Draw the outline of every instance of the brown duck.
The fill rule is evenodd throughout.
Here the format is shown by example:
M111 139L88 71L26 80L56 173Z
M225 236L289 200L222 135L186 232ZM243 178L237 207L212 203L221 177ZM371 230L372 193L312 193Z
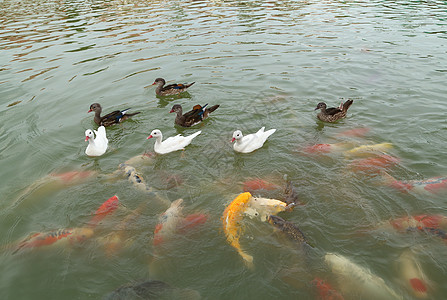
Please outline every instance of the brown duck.
M217 109L221 105L215 105L211 107L207 108L205 107L209 104L205 104L203 107L200 105L195 105L192 110L182 115L182 106L178 104L174 104L170 112L171 113L175 112L177 114L175 120L175 124L184 127L190 127L199 123L208 117L208 115Z
M123 110L117 110L110 113L106 115L101 117L102 108L100 104L98 103L93 103L90 107L88 113L94 110L95 114L94 121L97 125L106 127L112 125L117 124L131 117L141 112L130 113L126 113L130 108Z
M296 241L300 243L305 243L312 247L314 246L310 244L309 243L304 235L301 231L296 225L291 222L287 221L282 218L278 216L272 215L271 215L267 217L267 221L272 225L277 228L290 238L291 240Z
M338 120L346 117L347 111L352 104L354 100L347 100L345 103L340 105L340 107L336 108L327 108L326 104L324 102L320 102L315 109L316 110L320 109L321 110L317 115L318 119L325 122L334 122Z
M177 84L177 83L164 86L166 83L164 79L162 78L156 78L153 84L151 85L157 85L156 92L157 96L166 96L179 94L183 92L188 88L194 84L196 82L193 82L189 84Z

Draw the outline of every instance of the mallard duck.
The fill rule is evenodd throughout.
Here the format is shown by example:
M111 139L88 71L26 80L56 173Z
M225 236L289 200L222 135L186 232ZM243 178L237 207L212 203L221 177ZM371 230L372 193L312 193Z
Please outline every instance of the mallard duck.
M191 135L185 137L180 135L180 134L173 137L169 137L164 141L162 141L163 136L160 130L156 129L151 132L151 135L146 139L155 138L157 139L154 145L154 151L159 154L164 154L179 150L183 150L187 145L189 145L194 138L202 132L198 131Z
M258 149L262 147L268 137L276 131L276 129L271 129L267 131L264 131L265 127L262 127L258 132L244 136L240 130L236 130L233 134L232 142L236 141L233 147L236 152L249 153Z
M164 79L162 78L156 78L153 84L151 85L157 85L156 92L157 96L166 96L179 94L183 92L188 88L194 84L196 82L193 82L189 84L177 84L177 83L164 86L166 83Z
M318 103L317 107L314 109L316 110L320 109L321 110L317 115L318 119L325 122L334 122L338 120L346 117L347 111L352 104L354 100L347 100L346 102L342 104L337 108L325 108L327 107L325 103L323 102Z
M219 107L221 105L215 105L211 107L207 108L205 107L209 104L205 104L203 107L200 105L195 105L192 110L182 115L182 106L178 104L174 104L170 112L171 113L175 112L177 114L175 120L175 124L185 127L190 127L199 123L208 117L208 115Z
M94 111L95 113L94 122L98 125L107 127L111 125L117 124L131 117L141 112L130 113L126 113L130 108L123 110L117 110L110 113L106 115L101 117L102 108L100 104L98 103L93 103L90 107L90 108L88 112Z

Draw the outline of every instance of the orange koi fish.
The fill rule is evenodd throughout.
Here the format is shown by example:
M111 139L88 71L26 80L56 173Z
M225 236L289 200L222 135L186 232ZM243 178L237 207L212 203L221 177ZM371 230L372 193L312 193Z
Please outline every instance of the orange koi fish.
M90 222L88 222L89 226L93 227L95 226L108 215L115 211L117 209L119 200L118 196L114 195L103 203L96 211Z
M354 129L348 130L338 133L337 136L355 137L362 137L369 133L370 129L371 128L356 128Z
M304 147L304 152L308 153L309 154L323 154L336 152L343 151L347 149L349 145L349 143L336 143L332 144L317 144L309 146Z
M423 180L415 180L401 181L397 180L387 172L383 171L381 172L384 184L388 185L401 191L402 192L406 192L429 193L434 194L442 192L447 190L447 176L437 177L427 179Z
M35 248L57 244L60 244L65 241L71 244L84 241L85 240L93 235L93 230L90 228L74 228L72 229L59 229L54 231L43 233L36 233L31 235L24 240L18 244L17 248L13 251L13 255L20 250L26 248Z
M178 229L179 232L183 233L192 228L199 225L203 224L207 221L208 217L206 214L196 213L186 216L182 221L182 223Z
M344 300L343 296L330 285L327 282L320 278L317 277L313 280L312 280L311 284L315 286L318 292L319 299L324 300Z
M399 163L399 159L388 155L384 154L377 157L367 158L361 159L357 159L351 162L348 166L349 169L356 172L366 172L377 173L380 169L387 168L391 167Z
M395 219L389 220L389 224L395 229L399 231L407 231L408 229L415 228L420 229L427 228L442 229L447 229L447 216L437 214L433 215L429 215L423 214L421 215L407 216Z
M242 257L247 265L251 265L253 261L253 257L244 252L241 248L239 241L241 235L243 231L243 229L240 225L241 220L242 222L243 214L248 207L248 203L252 197L249 192L245 192L236 197L226 208L224 212L222 217L223 227L226 238L230 245L234 247Z
M159 223L157 224L154 232L153 245L157 246L163 243L163 242L174 234L181 223L183 219L182 215L183 205L183 199L179 199L171 203L171 205L164 213L160 215L159 219Z
M427 279L419 263L416 259L414 255L410 250L405 250L401 255L398 260L398 267L400 271L401 277L404 281L405 286L412 292L415 297L423 299L428 299L428 290Z

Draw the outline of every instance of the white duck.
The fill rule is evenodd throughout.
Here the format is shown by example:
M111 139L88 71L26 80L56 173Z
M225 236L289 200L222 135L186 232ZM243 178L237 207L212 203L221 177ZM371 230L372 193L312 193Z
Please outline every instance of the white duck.
M262 127L258 132L244 136L240 130L236 130L233 134L232 142L236 141L233 147L235 151L243 153L249 153L262 147L268 137L276 131L276 129L271 129L267 131L264 131L265 127Z
M191 135L184 137L179 134L173 137L169 137L164 141L162 141L162 134L160 130L156 129L151 132L151 135L146 139L156 138L154 146L154 151L159 154L164 154L179 150L183 150L187 145L189 145L194 138L202 132L198 131Z
M108 140L106 136L106 131L104 126L100 126L96 132L95 130L87 129L85 132L85 141L88 141L89 143L85 151L85 153L89 156L99 156L103 155L106 151L108 146ZM93 133L94 130L95 135L96 133L96 139Z

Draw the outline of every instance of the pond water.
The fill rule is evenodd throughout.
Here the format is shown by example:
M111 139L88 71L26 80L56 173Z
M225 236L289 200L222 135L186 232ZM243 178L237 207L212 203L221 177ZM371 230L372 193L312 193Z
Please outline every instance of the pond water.
M373 292L351 288L356 279L333 272L324 259L326 253L340 254L384 280L385 284L406 300L415 296L405 283L405 266L399 263L403 253L411 253L427 277L429 299L443 299L447 293L446 224L432 224L423 228L411 226L400 231L380 226L390 220L417 215L447 215L445 193L418 192L417 188L404 192L384 183L387 175L346 150L363 145L391 143L382 151L399 161L384 169L397 180L420 180L447 175L446 126L447 6L444 1L90 1L21 1L5 0L0 2L0 191L1 299L100 299L122 286L157 279L179 289L166 298L241 299L318 299L320 293L313 279L321 278L348 299L377 299ZM255 195L283 199L284 175L293 183L301 202L293 210L277 214L299 227L314 248L307 250L261 219L244 217L240 246L255 259L249 268L226 240L221 220L224 210L250 180L263 180L280 187L272 191L254 191ZM96 101L107 111L129 108L142 112L121 124L106 128L110 147L102 157L86 157L85 129L98 129L87 109ZM18 243L33 234L73 228L89 228L92 216L103 202L117 194L120 206L97 224L87 240L18 249ZM145 138L157 127L165 137L202 131L185 150L131 161L151 192L139 189L117 168L120 164L146 152L153 153L154 140ZM161 245L154 245L154 235L160 215L178 198L183 198L183 214L208 219L175 232ZM235 153L230 142L234 130L253 133L263 126L277 129L262 148L250 154ZM185 129L174 125L174 115L169 113L173 104L181 104L185 111L207 103L221 105L204 123ZM346 118L335 123L323 123L316 118L315 106L324 100L331 108L348 99L354 99ZM181 96L157 97L152 83L158 76L170 83L196 82ZM333 144L330 153L308 153L308 145ZM119 233L113 248L108 236ZM65 173L63 183L51 175Z

